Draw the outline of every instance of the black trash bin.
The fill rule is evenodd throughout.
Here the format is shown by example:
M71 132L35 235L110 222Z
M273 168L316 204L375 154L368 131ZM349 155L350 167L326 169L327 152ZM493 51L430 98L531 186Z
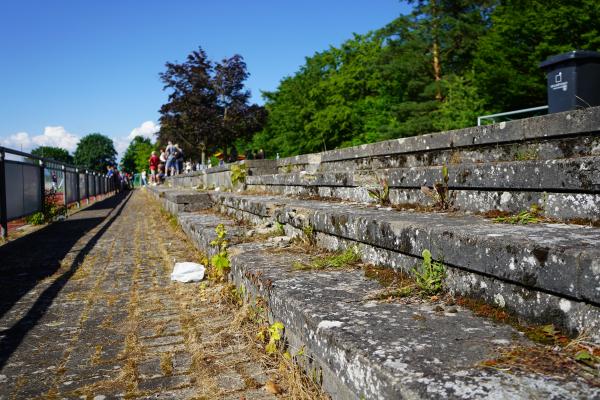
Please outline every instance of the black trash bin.
M578 50L557 55L549 58L539 65L547 72L547 86L549 113L566 111L600 105L600 53L593 51L584 51Z

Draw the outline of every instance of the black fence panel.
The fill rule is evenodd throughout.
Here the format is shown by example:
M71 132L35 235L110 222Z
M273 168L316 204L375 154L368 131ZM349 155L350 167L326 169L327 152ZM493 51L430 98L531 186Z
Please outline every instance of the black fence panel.
M66 203L69 204L74 203L79 201L78 188L78 176L77 172L67 170L65 174L66 178L65 180L66 198Z
M41 171L39 166L32 164L10 161L5 161L6 206L6 212L8 220L19 218L42 210L42 197L40 188L41 182Z
M79 199L82 200L87 198L88 197L87 190L87 185L86 174L84 173L80 173L78 174L79 184L79 189L80 193Z
M44 204L44 197L49 191L53 192L57 201L63 204L71 204L83 199L109 192L109 183L105 175L97 173L81 172L74 166L15 150L5 148L0 146L0 235L7 236L8 221L21 218L43 210Z

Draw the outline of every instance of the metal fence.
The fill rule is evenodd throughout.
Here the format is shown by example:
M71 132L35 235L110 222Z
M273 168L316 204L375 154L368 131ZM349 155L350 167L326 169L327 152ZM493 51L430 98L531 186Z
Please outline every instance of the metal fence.
M28 216L37 212L43 212L44 206L44 197L48 191L54 192L56 200L65 205L78 204L83 200L89 201L97 196L114 191L114 181L103 174L82 169L74 166L11 149L0 147L0 233L2 237L6 237L8 230L8 222Z

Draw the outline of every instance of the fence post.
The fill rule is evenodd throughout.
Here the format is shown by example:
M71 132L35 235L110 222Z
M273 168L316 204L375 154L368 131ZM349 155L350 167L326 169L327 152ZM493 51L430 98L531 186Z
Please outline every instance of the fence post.
M86 205L89 205L90 203L89 196L90 198L89 183L88 171L86 169L84 175L85 179L86 197Z
M45 211L45 165L43 160L39 160L40 170L40 178L41 176L40 183L41 207L41 212L44 213Z
M76 199L77 208L79 208L81 207L80 200L81 196L80 195L80 182L79 169L77 168L75 168L76 182Z
M68 201L67 182L67 172L65 166L66 165L61 165L61 167L63 174L63 190L64 204L66 208L68 205Z
M8 233L7 203L6 196L6 191L5 158L5 152L3 148L0 148L0 233L2 238L6 238Z

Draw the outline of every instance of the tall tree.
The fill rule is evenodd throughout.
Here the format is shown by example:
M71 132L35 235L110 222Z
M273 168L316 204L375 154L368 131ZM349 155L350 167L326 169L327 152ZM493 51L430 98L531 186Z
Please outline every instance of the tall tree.
M157 150L149 138L145 138L141 136L136 136L131 141L122 158L121 162L125 171L130 172L141 172L149 169L148 161L151 155L152 151Z
M64 149L59 147L47 146L39 146L31 151L31 154L41 157L51 159L69 164L73 164L73 156L70 155L68 151Z
M161 106L160 113L161 128L158 135L159 142L164 144L169 140L180 142L186 154L198 154L203 152L214 143L217 113L215 105L217 100L216 93L211 83L213 71L213 66L203 49L199 48L188 55L185 62L180 64L170 62L166 63L166 71L159 75L164 84L164 90L170 90L168 102Z
M442 85L443 74L459 73L470 65L480 37L486 30L489 25L489 18L498 0L409 0L408 2L415 5L414 9L411 15L415 30L419 31L428 46L432 75L435 85L435 99L439 101L443 100Z
M235 55L216 64L209 60L203 50L199 48L188 56L184 63L166 63L166 72L159 74L166 90L170 90L168 102L161 107L161 129L159 133L159 141L164 144L168 140L178 141L183 145L185 154L195 155L220 148L227 154L228 148L236 139L249 137L264 126L264 111L261 106L249 104L250 93L244 87L244 83L248 76L245 63L240 55Z
M117 152L114 147L114 143L110 138L99 133L92 133L82 138L78 144L74 156L74 161L76 165L92 170L104 172L107 166L115 164Z
M546 84L544 72L539 69L539 63L550 56L572 50L600 50L600 3L595 0L574 0L566 2L559 0L503 0L493 13L491 29L480 40L474 62L475 82L479 92L485 100L487 109L493 112L520 109L546 104Z

